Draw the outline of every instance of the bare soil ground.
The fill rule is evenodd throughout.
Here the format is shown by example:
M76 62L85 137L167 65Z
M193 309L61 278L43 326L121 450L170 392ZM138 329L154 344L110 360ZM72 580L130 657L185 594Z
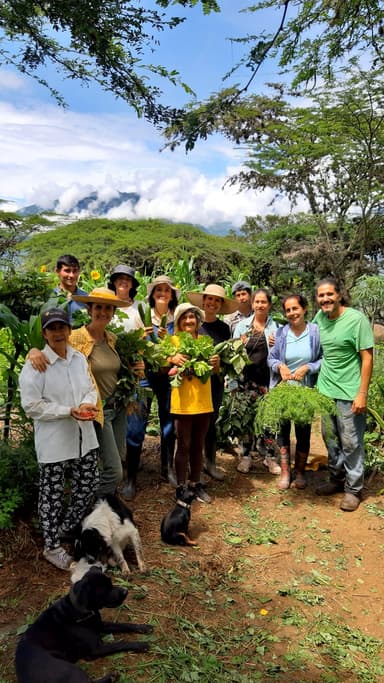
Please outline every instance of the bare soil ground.
M186 681L245 683L274 680L334 683L339 682L384 681L384 659L381 655L384 641L384 590L382 582L384 507L380 492L384 483L379 475L367 486L361 506L355 513L344 513L339 508L341 494L327 499L316 496L313 489L326 477L326 469L308 473L309 486L303 491L278 492L276 477L272 476L257 458L249 476L236 472L237 458L228 452L218 456L218 462L227 474L223 482L209 481L207 489L212 496L212 505L193 503L190 534L200 544L195 548L174 548L162 544L159 531L161 518L173 504L174 492L159 476L158 439L147 437L137 497L131 504L141 534L149 572L142 576L129 555L132 573L127 582L114 570L113 579L129 587L127 604L107 616L123 621L150 621L155 627L151 651L145 655L123 654L89 664L80 663L97 678L112 670L120 671L120 682L136 681L163 683ZM41 537L31 523L21 522L16 529L0 535L0 683L15 683L13 659L18 635L48 604L65 593L69 587L69 576L50 566L41 556ZM317 462L325 454L321 437L314 433L311 454Z

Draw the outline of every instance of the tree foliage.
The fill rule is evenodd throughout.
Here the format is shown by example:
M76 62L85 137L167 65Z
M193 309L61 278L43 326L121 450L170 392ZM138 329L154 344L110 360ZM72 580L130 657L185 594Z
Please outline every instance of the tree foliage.
M172 5L191 7L200 4L204 12L220 11L216 0L156 0L139 4L130 0L90 0L84 3L73 0L51 0L47 2L24 0L6 0L0 3L0 64L13 66L23 73L32 76L48 88L60 103L65 103L59 92L51 87L43 75L45 67L51 65L66 78L80 80L84 85L95 81L105 90L124 100L140 114L155 123L172 120L177 111L158 102L161 89L152 83L159 77L167 79L174 83L180 82L178 71L145 61L145 54L153 52L163 31L174 28L184 20L181 16L168 16L164 11Z
M384 310L384 275L377 275L375 276L364 276L359 278L352 289L351 294L354 304L364 312L372 324L377 320L383 318Z
M304 222L302 217L274 221L249 217L242 231L248 241L253 233L255 246L261 250L261 258L270 263L273 272L277 254L283 262L291 261L290 269L319 276L332 273L351 286L359 275L377 270L383 255L384 225L383 217L384 195L383 171L384 165L384 92L380 71L362 72L356 69L347 73L347 79L340 86L326 87L312 95L312 100L299 105L281 87L275 86L272 96L256 95L243 99L211 121L211 126L244 148L247 168L229 180L243 189L260 191L271 188L276 198L287 197L293 209L305 199L310 212ZM305 236L303 240L302 230L305 222Z
M4 273L9 270L14 271L16 267L16 256L22 242L34 232L44 226L49 225L49 221L39 216L33 216L23 217L11 212L0 212L0 268Z
M22 245L26 266L37 270L42 266L46 266L48 270L53 270L58 256L69 251L75 252L85 270L101 266L107 272L117 264L122 262L131 264L138 272L150 274L155 270L159 270L164 264L194 257L194 271L196 279L201 282L209 282L229 278L234 270L242 270L258 283L258 259L256 254L249 253L249 247L235 236L226 237L213 235L187 224L173 224L160 220L110 220L101 218L80 220L34 236Z
M224 77L226 84L248 69L248 76L243 83L235 82L215 92L204 102L192 101L188 106L165 132L170 148L183 144L188 151L192 149L198 139L205 139L220 126L221 119L229 113L238 111L239 102L246 94L252 92L252 86L259 69L270 59L276 62L282 73L289 73L292 89L302 93L316 87L320 82L330 83L336 80L340 71L346 64L358 62L367 69L367 64L378 70L382 69L384 59L384 9L380 0L302 0L259 0L241 11L250 13L249 25L258 27L258 33L249 32L244 36L233 37L231 42L245 46L243 56ZM262 27L266 16L272 26L270 32Z

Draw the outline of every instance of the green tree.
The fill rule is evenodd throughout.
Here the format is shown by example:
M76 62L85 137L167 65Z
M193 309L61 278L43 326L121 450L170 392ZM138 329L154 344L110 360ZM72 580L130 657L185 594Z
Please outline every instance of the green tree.
M165 132L171 148L181 144L191 151L198 139L205 139L216 130L223 116L238 110L239 100L252 91L258 71L268 60L273 60L282 73L289 76L292 87L303 94L316 87L319 82L332 83L339 77L341 67L358 62L367 69L367 64L378 70L382 69L384 59L384 8L379 0L305 0L260 0L239 11L251 14L248 25L257 27L258 33L250 31L244 36L232 37L232 42L244 47L243 56L224 77L226 86L214 93L204 103L193 101ZM263 28L266 16L271 30ZM238 74L248 70L248 76L239 78Z
M61 94L51 87L44 77L44 68L50 64L66 78L77 79L84 83L97 82L103 89L124 100L139 113L154 123L161 121L171 121L176 114L175 110L158 102L162 90L152 83L160 77L183 85L187 92L191 92L189 88L180 82L178 71L143 61L143 55L154 51L160 35L165 29L172 29L185 20L179 16L169 16L163 11L172 5L191 7L200 4L204 12L220 11L216 0L155 0L151 2L136 3L131 0L91 0L84 2L69 0L51 0L46 2L25 0L10 1L4 0L0 5L0 65L10 65L34 78L47 87L60 103L64 103Z
M0 209L0 280L1 278L1 271L4 272L10 271L14 272L17 266L17 257L19 254L20 244L33 233L43 226L49 225L49 221L39 216L22 217L12 212L2 212Z
M106 273L118 263L129 263L142 274L150 275L154 272L158 272L171 262L175 264L179 259L189 261L192 255L194 259L193 269L197 282L210 282L232 276L232 268L245 270L251 277L258 272L258 255L249 252L249 246L235 236L215 236L189 224L173 224L166 221L150 219L134 220L111 220L99 218L82 220L35 235L22 244L25 267L38 269L43 265L53 271L58 255L68 250L68 244L76 244L76 254L85 270L89 271L100 265Z
M358 279L351 291L353 303L361 309L369 319L372 325L373 325L376 319L383 317L384 309L384 277L379 275L374 276L363 276Z
M324 267L351 286L357 277L377 268L381 258L384 233L382 210L384 203L383 171L384 167L384 92L380 71L362 72L356 70L347 73L348 79L340 85L326 88L313 94L312 102L298 106L286 97L282 88L277 88L274 96L253 96L238 102L237 106L221 114L214 124L216 129L245 149L247 169L228 181L239 185L241 189L263 190L269 188L275 191L275 197L287 196L294 210L299 200L306 199L318 237L297 245L286 246L295 260L300 259L305 269L310 265L314 273L323 274ZM312 251L310 264L307 257L308 245ZM306 252L300 257L301 246Z

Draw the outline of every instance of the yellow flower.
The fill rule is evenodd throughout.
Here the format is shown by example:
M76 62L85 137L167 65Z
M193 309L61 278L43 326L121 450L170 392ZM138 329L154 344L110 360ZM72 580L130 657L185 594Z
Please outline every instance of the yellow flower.
M47 268L46 265L41 265L39 270L42 274L43 273L47 272Z
M259 614L262 616L267 616L268 614L268 610L267 610L263 608L259 610Z
M96 270L92 270L90 275L92 280L96 281L100 279L101 277L100 272Z

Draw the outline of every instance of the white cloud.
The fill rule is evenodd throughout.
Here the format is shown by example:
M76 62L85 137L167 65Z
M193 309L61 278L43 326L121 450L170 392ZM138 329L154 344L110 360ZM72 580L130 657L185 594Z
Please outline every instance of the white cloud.
M25 89L25 79L20 75L15 72L4 69L0 69L0 89L2 92L7 91L17 91Z
M238 193L235 187L224 186L226 177L239 169L239 151L220 138L216 137L198 145L195 151L186 157L184 150L158 152L164 142L149 125L127 114L84 114L65 111L53 106L18 107L0 101L0 129L2 196L8 200L23 198L23 204L35 203L45 208L51 208L55 199L59 200L57 211L68 212L81 199L95 190L99 196L94 206L115 196L120 192L137 192L141 197L133 211L131 203L126 203L109 211L109 218L155 217L210 226L216 223L230 223L237 227L242 225L246 215L272 213L289 213L290 207L286 200L279 200L273 208L269 206L273 195L270 191Z

